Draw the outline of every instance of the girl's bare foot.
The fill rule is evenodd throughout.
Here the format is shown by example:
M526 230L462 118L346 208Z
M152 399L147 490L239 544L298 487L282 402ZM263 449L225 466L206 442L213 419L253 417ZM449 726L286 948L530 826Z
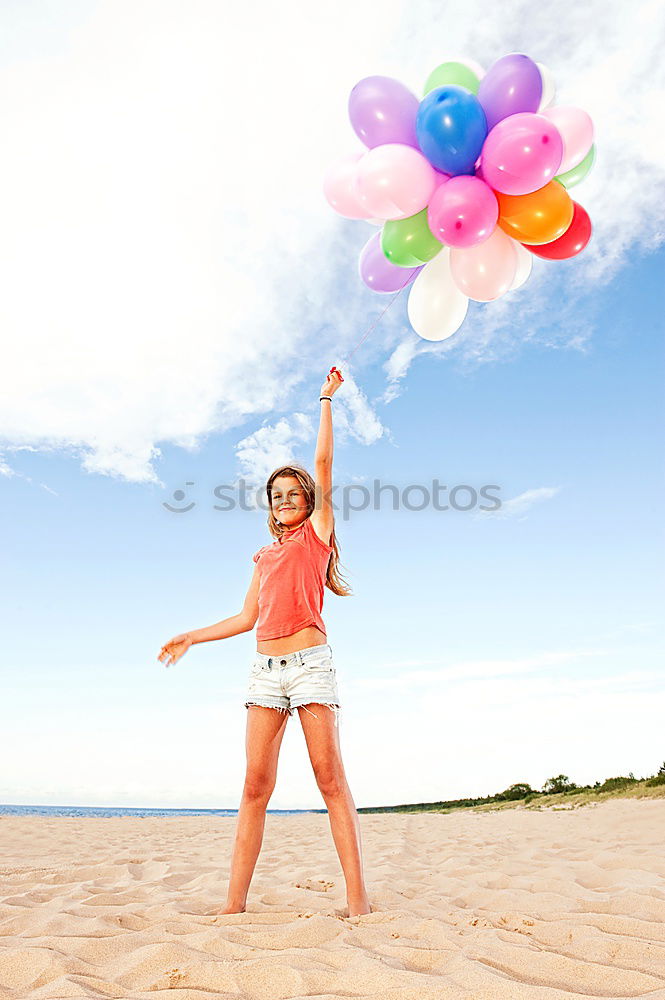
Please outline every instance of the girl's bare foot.
M225 914L240 913L245 912L246 908L245 905L239 905L231 904L227 903L225 907L217 910L211 911L211 915L220 915Z
M367 894L362 895L348 900L349 917L365 914L372 912Z

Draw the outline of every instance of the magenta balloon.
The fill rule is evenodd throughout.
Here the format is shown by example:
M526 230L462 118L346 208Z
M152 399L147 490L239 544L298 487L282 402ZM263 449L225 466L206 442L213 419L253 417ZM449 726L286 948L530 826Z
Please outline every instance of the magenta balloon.
M348 104L348 112L353 129L365 145L370 149L386 143L399 143L409 145L419 149L415 127L416 117L420 103L416 95L398 80L385 76L375 75L360 80L351 91Z
M507 195L519 195L531 193L544 186L558 174L562 160L564 147L561 135L553 122L543 115L526 112L512 115L497 123L486 138L481 155L482 178L494 189Z
M476 177L465 175L457 175L436 189L429 203L427 213L429 227L435 237L450 247L463 248L474 246L489 238L497 223L499 211L497 199L490 187L482 180Z
M372 235L361 251L359 259L359 273L362 280L368 287L377 292L393 292L405 287L413 281L425 265L421 265L413 268L407 268L396 266L386 257L381 248L381 231Z
M486 115L488 129L491 130L497 123L510 115L522 112L536 112L539 107L542 94L542 77L537 64L526 55L518 53L511 53L497 60L480 81L477 97Z

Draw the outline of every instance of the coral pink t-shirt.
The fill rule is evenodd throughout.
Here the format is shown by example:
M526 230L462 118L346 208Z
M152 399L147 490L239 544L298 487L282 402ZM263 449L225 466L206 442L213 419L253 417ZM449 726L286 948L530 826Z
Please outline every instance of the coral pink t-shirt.
M288 636L312 624L326 634L326 629L321 616L327 567L333 547L324 543L316 533L309 516L296 528L289 531L273 542L260 548L252 557L260 571L259 608L256 635L257 641Z

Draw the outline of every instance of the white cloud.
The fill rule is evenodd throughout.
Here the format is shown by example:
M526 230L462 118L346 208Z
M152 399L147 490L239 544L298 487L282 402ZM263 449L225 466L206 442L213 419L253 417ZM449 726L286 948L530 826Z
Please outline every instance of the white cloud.
M516 518L523 521L527 512L535 504L550 500L561 491L561 487L541 487L527 490L511 499L506 501L502 501L501 506L495 510L486 510L478 509L473 512L474 518Z
M418 354L419 340L415 335L404 340L393 350L383 367L387 377L387 386L382 398L382 402L389 403L400 394L401 387L400 382L406 374L414 358Z
M242 476L249 482L265 480L277 466L284 465L294 461L303 464L295 456L295 450L300 443L311 440L313 432L311 419L305 414L297 412L290 418L282 418L274 424L266 425L239 441L236 447L236 453Z
M342 387L334 397L333 406L335 406L335 440L342 444L350 437L364 445L371 445L381 438L387 431L375 411L351 374L347 374Z
M354 293L339 300L339 268L349 251L340 247L340 223L322 196L323 173L336 151L329 124L344 120L344 99L359 68L363 39L371 31L380 47L394 19L387 4L378 30L371 11L354 13L361 34L349 45L343 67L327 44L341 26L337 10L313 12L306 3L292 4L290 14L265 4L257 28L255 8L237 8L230 28L227 10L211 0L184 5L162 0L104 2L71 33L59 52L41 59L9 62L1 70L3 92L12 96L0 108L5 151L0 166L0 266L4 275L0 313L6 337L5 370L11 372L0 406L0 441L66 450L81 458L84 469L137 481L158 481L153 467L163 441L195 450L206 435L291 404L296 385L314 399L330 365L321 361L325 342L336 357L347 342L340 319L353 309ZM372 439L371 415L359 411L350 421L351 432ZM326 88L310 85L324 73Z
M319 421L319 406L329 403L320 404L317 397L316 421L309 414L297 412L289 417L280 418L276 423L266 424L240 441L236 446L236 455L241 475L247 483L263 482L277 466L295 461L309 469L313 458ZM333 396L335 435L335 448L351 437L364 444L370 444L379 439L386 430L362 391L358 386L352 376L348 374L341 389ZM308 454L302 454L305 443L309 448Z
M442 24L440 4L388 0L377 10L345 0L327 9L296 0L287 9L274 5L227 7L212 0L104 0L77 23L70 11L67 31L40 52L19 49L31 31L15 28L13 58L1 65L3 157L0 161L0 266L3 275L0 315L5 341L0 443L66 450L90 472L155 483L161 443L196 450L208 435L292 405L307 392L313 400L329 366L351 355L345 376L385 359L389 383L384 402L394 397L416 353L450 351L464 366L509 356L529 339L584 348L592 330L576 315L590 288L599 288L635 253L652 249L662 241L664 205L658 118L662 8L650 0L610 8L596 0L576 9L519 2L496 10L478 2L450 2ZM528 285L502 302L473 307L461 333L446 345L425 345L409 330L403 295L355 352L369 312L384 309L384 299L368 291L357 276L357 254L370 234L366 225L338 218L322 197L322 176L333 157L360 146L345 115L348 94L359 78L377 72L397 76L418 92L429 71L453 49L487 64L514 47L517 22L520 48L549 66L559 85L558 102L576 103L590 110L598 132L598 161L588 180L576 190L595 221L595 238L581 259L560 264L537 261ZM369 445L386 430L364 399L350 395L340 421L350 436ZM30 19L27 7L11 11L11 20Z

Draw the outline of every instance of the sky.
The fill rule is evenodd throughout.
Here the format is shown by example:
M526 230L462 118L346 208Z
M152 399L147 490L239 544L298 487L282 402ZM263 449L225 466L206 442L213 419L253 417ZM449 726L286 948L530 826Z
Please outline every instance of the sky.
M351 598L326 593L323 615L337 668L343 760L356 806L372 806L490 794L522 780L537 788L560 772L581 784L621 774L653 774L665 759L663 655L663 272L665 151L659 129L665 13L659 3L563 5L401 2L330 7L151 0L51 3L21 0L0 9L0 120L5 148L0 163L0 300L4 377L0 405L0 487L4 580L0 716L0 803L236 808L243 783L246 682L256 644L254 632L194 647L171 669L156 660L168 637L237 614L252 576L251 553L271 540L259 502L223 504L221 495L257 497L271 469L292 459L312 469L322 384L332 364L346 379L334 400L336 533ZM368 74L394 75L419 95L431 70L446 58L467 57L486 67L510 51L522 51L549 67L557 84L556 103L582 106L594 120L598 159L574 195L590 213L595 232L583 255L564 263L536 260L527 285L494 303L472 303L459 333L439 344L422 340L408 324L405 291L393 301L366 288L356 273L358 256L375 227L337 216L321 193L325 171L335 157L362 148L346 116L350 88ZM288 722L271 808L322 808L297 715ZM438 510L423 498L434 482L457 494L457 509ZM376 484L397 487L399 504L367 502ZM502 499L498 511L480 510L483 486Z

